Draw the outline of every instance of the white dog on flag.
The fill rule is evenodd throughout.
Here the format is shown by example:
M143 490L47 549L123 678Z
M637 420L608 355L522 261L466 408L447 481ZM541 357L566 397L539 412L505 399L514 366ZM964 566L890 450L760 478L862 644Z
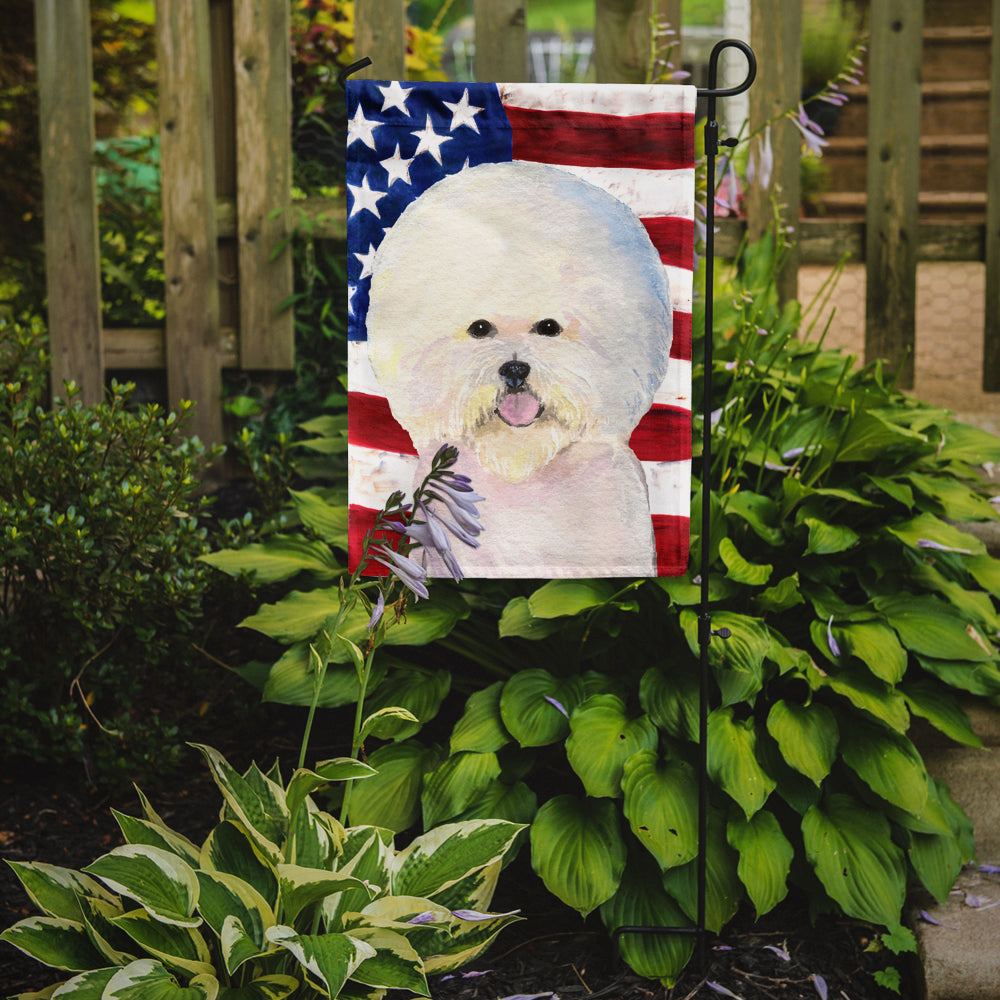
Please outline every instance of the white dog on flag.
M672 335L671 295L660 259L639 219L618 198L566 171L535 164L515 162L470 167L435 184L403 212L375 253L367 324L370 362L397 421L408 431L420 457L414 483L420 483L441 443L456 444L460 453L456 471L467 474L485 501L479 505L483 529L480 549L463 549L458 559L470 576L656 575L656 560L645 476L628 440L665 376ZM431 575L444 575L443 567L430 565Z

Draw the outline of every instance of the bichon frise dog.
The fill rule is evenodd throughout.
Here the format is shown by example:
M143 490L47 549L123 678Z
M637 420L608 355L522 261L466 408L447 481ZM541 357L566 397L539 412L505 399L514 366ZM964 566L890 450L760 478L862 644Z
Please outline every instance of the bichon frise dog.
M455 553L469 576L520 576L655 575L656 563L645 476L628 440L650 405L667 369L672 332L670 292L660 259L639 219L617 198L568 172L542 165L515 162L470 167L435 184L405 210L376 251L367 323L370 362L396 419L409 433L420 457L414 484L420 483L441 443L455 444L460 452L455 471L470 475L474 489L482 495L480 548ZM443 567L431 564L430 575L445 575Z

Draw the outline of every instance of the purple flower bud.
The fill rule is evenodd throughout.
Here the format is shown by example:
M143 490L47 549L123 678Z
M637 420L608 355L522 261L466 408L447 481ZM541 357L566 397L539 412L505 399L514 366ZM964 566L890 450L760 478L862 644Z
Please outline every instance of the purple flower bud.
M917 546L921 548L925 548L970 555L972 554L971 550L948 546L929 539L922 538L917 540Z
M568 718L569 714L563 705L558 700L551 696L545 695L543 699L552 705L563 715Z
M379 589L377 601L367 626L369 632L373 631L382 617L384 610L384 594Z
M437 919L436 914L432 911L425 911L410 919L407 923L418 925L433 922Z
M417 562L390 549L385 546L377 546L369 550L369 554L373 560L390 569L406 587L419 597L427 598L429 594L426 587L426 570Z
M813 974L810 978L812 979L814 987L821 1000L827 1000L828 996L828 987L823 977L817 974Z
M827 634L828 644L831 652L834 657L839 658L841 655L841 650L833 635L832 628L833 615L831 614L828 623Z

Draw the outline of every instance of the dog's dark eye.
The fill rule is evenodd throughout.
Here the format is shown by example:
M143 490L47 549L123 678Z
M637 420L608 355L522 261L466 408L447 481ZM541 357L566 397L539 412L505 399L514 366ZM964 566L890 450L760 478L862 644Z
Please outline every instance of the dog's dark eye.
M558 336L563 330L562 326L554 318L545 318L536 322L532 328L532 332L544 336L551 337Z
M488 320L482 319L478 319L469 325L466 332L473 338L479 339L495 335L497 331L496 326Z

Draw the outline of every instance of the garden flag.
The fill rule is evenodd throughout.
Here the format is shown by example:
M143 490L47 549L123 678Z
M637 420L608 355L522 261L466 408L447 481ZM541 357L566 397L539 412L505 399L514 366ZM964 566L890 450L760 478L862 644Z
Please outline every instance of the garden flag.
M348 108L349 450L350 563L357 566L365 534L392 491L413 495L441 444L458 447L456 472L466 474L482 499L480 546L454 552L467 577L667 576L685 573L688 553L691 446L691 329L694 220L694 88L677 86L422 83L351 81L347 84ZM447 574L431 561L429 575Z

